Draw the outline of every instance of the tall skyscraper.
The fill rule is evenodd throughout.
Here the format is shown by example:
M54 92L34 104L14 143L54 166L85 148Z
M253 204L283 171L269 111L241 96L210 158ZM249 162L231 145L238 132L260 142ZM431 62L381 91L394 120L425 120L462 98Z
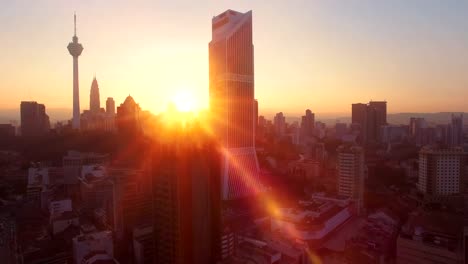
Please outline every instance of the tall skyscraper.
M258 100L255 99L254 102L254 131L255 135L258 128L258 115L259 117L258 110Z
M221 234L221 184L219 174L221 156L218 152L218 147L199 132L193 130L189 132L179 131L167 142L162 142L155 144L151 165L152 169L154 228L155 262L168 264L175 263L216 263L220 260Z
M83 50L82 45L78 42L78 38L76 34L76 15L74 15L74 35L71 42L69 43L67 47L70 54L73 58L73 108L72 129L80 129L80 112L79 91L79 87L78 64L78 58L81 54Z
M139 105L135 102L133 98L129 95L121 105L117 109L116 122L119 133L124 134L128 136L132 136L141 131L140 116L141 109Z
M94 77L92 83L90 93L90 111L94 113L96 113L100 111L100 98L98 82L97 83L96 77Z
M252 12L241 13L233 10L228 10L212 18L212 39L209 45L209 62L210 104L211 116L214 128L224 149L224 154L222 170L223 186L223 196L227 201L251 195L260 190L259 169L255 148L254 125L255 121L254 76L254 52L252 40Z
M451 119L451 123L449 126L449 130L450 134L448 135L450 140L449 141L449 145L454 147L463 145L464 136L463 131L463 114L457 115L452 114Z
M363 208L364 185L365 169L363 148L355 145L348 144L346 145L341 145L338 149L337 165L338 183L338 194L352 198L356 203L359 214Z
M363 103L352 104L352 123L359 126L360 134L360 143L365 144L372 143L376 143L381 141L381 127L387 124L387 107L385 101L372 101L367 104L361 104Z
M50 124L49 117L46 113L45 105L32 101L30 102L23 101L20 106L21 124L21 135L28 137L33 136L37 136L45 134L50 130Z
M426 198L431 199L433 198L437 199L449 196L462 194L463 190L463 185L465 174L466 152L460 147L447 148L435 146L424 146L419 153L419 167L418 190L424 194Z
M381 142L381 130L382 126L387 124L387 101L371 101L368 105L368 112L367 129L367 133L368 139L372 142Z
M355 103L357 104L352 104L352 123L359 131L359 143L363 143L367 142L367 105L362 103Z
M315 118L315 114L309 109L307 109L304 116L302 116L301 121L301 135L302 139L305 139L309 137L313 136L314 130Z
M114 116L116 112L115 111L115 102L113 98L112 97L108 97L106 101L106 113L110 116Z
M282 112L280 112L275 115L274 120L275 133L277 136L281 136L285 135L286 131L286 124L285 117Z

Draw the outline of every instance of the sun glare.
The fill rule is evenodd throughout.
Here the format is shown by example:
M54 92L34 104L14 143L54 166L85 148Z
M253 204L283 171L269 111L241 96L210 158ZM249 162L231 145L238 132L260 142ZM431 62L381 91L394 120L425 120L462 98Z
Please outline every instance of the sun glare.
M189 91L185 90L180 90L173 96L172 100L177 110L181 112L192 112L196 110L195 107L195 101L193 96Z

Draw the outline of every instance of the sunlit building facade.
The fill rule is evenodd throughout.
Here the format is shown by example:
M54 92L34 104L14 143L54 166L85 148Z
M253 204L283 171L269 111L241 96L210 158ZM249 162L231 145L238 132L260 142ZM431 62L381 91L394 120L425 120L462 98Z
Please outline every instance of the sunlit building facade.
M251 195L260 190L259 169L255 148L255 126L256 120L254 92L254 53L252 39L252 11L244 13L228 10L212 19L212 38L209 47L210 107L214 128L224 150L224 156L222 168L223 196L224 200L233 200Z

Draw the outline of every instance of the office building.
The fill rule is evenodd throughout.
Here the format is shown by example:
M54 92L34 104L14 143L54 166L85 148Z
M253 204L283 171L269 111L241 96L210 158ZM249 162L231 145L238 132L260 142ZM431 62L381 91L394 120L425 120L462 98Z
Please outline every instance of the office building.
M286 122L285 117L282 112L280 112L275 115L274 120L275 134L280 137L285 135L286 131Z
M258 121L259 115L258 110L259 112L258 104L258 100L255 99L254 102L254 134L255 136L258 128Z
M362 212L363 207L364 183L365 171L364 152L363 148L352 144L348 144L346 145L341 145L338 149L337 165L338 185L338 194L344 196L352 198L357 204L358 213Z
M115 115L111 113L108 113L106 109L100 107L100 100L99 85L95 76L91 84L90 95L90 110L84 110L81 116L80 126L82 131L102 131L111 132L115 131ZM105 102L113 105L113 100L110 102ZM107 105L105 106L109 108L111 106ZM110 108L109 111L113 111Z
M82 234L74 238L73 239L73 259L75 264L88 263L102 263L100 262L95 262L92 260L113 260L114 252L112 233L111 231L102 231L86 234ZM115 263L113 262L102 262L105 263ZM102 255L106 256L108 257L103 257Z
M73 108L72 129L80 129L80 112L79 89L79 75L78 58L81 54L83 50L83 46L78 42L78 38L76 34L76 14L74 17L74 36L72 37L72 41L68 44L67 48L70 54L73 58Z
M326 196L322 194L320 195L313 195L311 200L299 201L297 205L284 208L279 208L276 213L272 215L271 224L271 231L275 233L278 232L296 241L307 245L311 248L318 248L322 246L327 238L338 228L348 220L354 216L356 211L352 201L349 197L335 196Z
M138 225L144 220L150 220L152 216L152 205L151 180L148 174L141 170L116 168L108 168L106 172L113 183L113 213L115 238L118 242L131 240L133 228ZM128 246L128 242L124 244Z
M68 151L66 156L62 157L62 161L64 173L64 183L68 185L76 184L79 182L78 179L81 175L82 171L82 166L87 165L104 165L108 163L109 159L109 155L105 154L87 153L82 153L75 151Z
M114 184L112 180L108 175L105 167L98 165L84 165L82 169L81 175L79 179L80 183L81 207L84 214L91 216L98 210L104 210L106 221L110 226L114 227L115 221L113 212L115 204L114 195Z
M100 96L98 83L96 77L94 77L92 83L90 93L90 108L89 108L91 112L98 112L101 110L100 103Z
M0 124L0 139L9 138L13 137L16 135L15 131L15 127L11 124Z
M419 167L418 190L425 195L426 198L442 198L455 195L461 195L463 191L463 183L465 175L466 152L461 147L457 147L425 146L419 151Z
M463 264L462 236L463 230L461 217L445 212L425 212L421 210L411 214L408 220L403 226L397 240L397 249L396 264L411 264L415 263L428 264L434 263Z
M335 126L335 138L340 139L347 134L347 124L345 123L336 123Z
M448 128L449 128L449 135L448 133L449 141L449 145L453 147L460 146L462 146L464 142L463 123L463 114L457 115L452 114L451 118L451 122Z
M138 134L141 130L140 116L141 108L130 95L129 95L121 105L117 108L116 123L118 132L124 135L130 136Z
M309 109L307 109L304 116L301 117L301 127L300 125L301 131L301 138L304 139L309 138L307 137L312 137L314 133L315 118L315 114Z
M385 125L381 127L381 142L386 143L400 143L404 140L408 138L408 126L396 125Z
M115 116L116 111L115 108L115 102L113 98L112 97L108 97L106 101L106 111L107 115L111 116Z
M48 133L50 129L50 124L49 117L46 113L45 105L32 101L27 102L23 101L20 106L21 118L21 135L24 137L31 137L44 135Z
M153 206L155 258L155 263L215 263L219 260L221 243L221 186L219 174L220 168L220 154L216 146L199 133L193 131L175 137L167 142L163 142L155 145L152 161L153 197Z
M352 124L358 124L360 132L359 135L359 140L361 144L377 143L381 142L381 127L387 124L387 102L383 101L372 101L367 104L358 103L356 104L352 104Z
M241 13L233 10L228 10L212 18L212 39L209 45L209 86L211 119L213 120L213 126L224 149L223 165L221 170L223 179L223 199L232 200L252 195L261 190L259 179L259 167L255 149L255 132L254 126L255 122L254 71L254 50L252 40L252 12Z
M134 228L133 233L133 241L134 263L137 264L154 264L154 255L155 251L154 244L154 233L152 225L141 225Z

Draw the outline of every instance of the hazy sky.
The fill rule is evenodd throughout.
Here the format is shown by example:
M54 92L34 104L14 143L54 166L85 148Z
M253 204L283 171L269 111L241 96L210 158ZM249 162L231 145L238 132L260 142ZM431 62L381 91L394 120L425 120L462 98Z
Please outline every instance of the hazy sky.
M308 107L317 113L350 112L350 103L374 100L388 100L388 112L431 111L468 111L468 1L395 0L389 1L370 0L276 1L156 1L82 0L78 1L48 0L0 1L0 108L18 108L21 100L34 100L45 104L49 108L72 108L72 58L65 49L73 34L73 11L78 13L78 38L85 48L80 59L80 97L82 110L89 108L89 91L93 75L96 74L100 87L102 105L107 97L114 97L118 106L129 93L145 109L157 112L163 110L177 91L188 90L203 108L208 103L208 43L211 38L211 18L227 9L242 11L253 10L255 58L255 88L261 112L282 111L288 113L299 113Z

